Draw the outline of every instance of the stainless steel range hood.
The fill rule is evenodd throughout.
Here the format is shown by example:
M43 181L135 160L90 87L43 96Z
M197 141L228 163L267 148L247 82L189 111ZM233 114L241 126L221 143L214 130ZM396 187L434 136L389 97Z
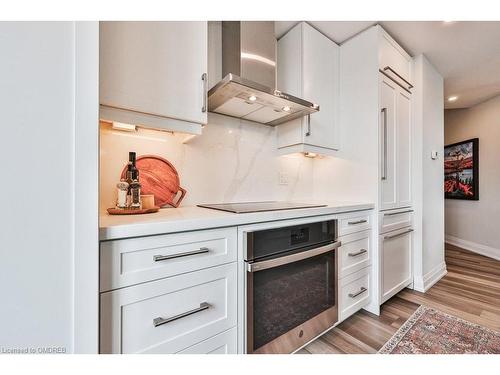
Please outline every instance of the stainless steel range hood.
M226 21L222 23L222 67L223 79L208 91L208 105L209 111L273 126L319 111L319 105L310 102L280 91L276 88L276 40L274 32L274 22L264 21L249 21L245 22Z

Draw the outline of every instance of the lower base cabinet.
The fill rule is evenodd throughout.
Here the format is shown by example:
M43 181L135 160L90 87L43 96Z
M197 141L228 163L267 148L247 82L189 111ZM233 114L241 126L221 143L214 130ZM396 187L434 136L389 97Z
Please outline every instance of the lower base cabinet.
M134 239L125 239L101 243L100 344L99 353L216 354L234 354L244 351L242 327L246 318L242 315L242 276L241 261L236 262L236 227L230 228L171 234ZM363 211L339 216L339 240L343 244L338 250L337 297L339 323L369 304L373 292L371 286L372 241L371 212ZM238 308L240 308L240 325L238 328ZM161 263L156 262L161 253ZM203 249L202 253L191 249Z
M412 252L413 232L411 228L404 228L402 229L390 232L380 235L379 246L381 254L381 261L382 265L381 274L381 303L385 302L413 282L412 263Z
M231 329L199 343L192 346L177 353L179 354L237 354L237 328L235 327Z
M112 291L101 294L101 328L100 353L176 353L199 343L199 351L208 351L211 346L215 350L233 350L237 340L231 340L227 335L216 339L220 333L237 326L237 263L223 265ZM212 337L214 341L210 343L203 342ZM193 353L197 348L190 348ZM225 345L225 349L220 349Z
M361 270L343 278L340 280L339 297L340 308L339 313L339 322L344 320L367 305L370 301L371 294L370 281L370 275L371 267L366 268Z
M339 249L338 260L338 281L339 289L338 293L339 315L339 322L346 319L369 304L372 296L371 280L372 260L372 244L371 213L362 212L355 215L351 215L347 216L340 221L340 233L342 234L339 238L342 244Z

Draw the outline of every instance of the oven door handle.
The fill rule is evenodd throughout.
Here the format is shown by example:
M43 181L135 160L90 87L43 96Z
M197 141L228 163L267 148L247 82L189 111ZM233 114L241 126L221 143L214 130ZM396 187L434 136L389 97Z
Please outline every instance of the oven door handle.
M295 262L316 256L325 253L330 252L336 249L341 246L341 241L336 241L336 242L316 248L310 250L281 257L274 259L251 263L247 264L247 271L251 273L261 271L266 269L273 268Z

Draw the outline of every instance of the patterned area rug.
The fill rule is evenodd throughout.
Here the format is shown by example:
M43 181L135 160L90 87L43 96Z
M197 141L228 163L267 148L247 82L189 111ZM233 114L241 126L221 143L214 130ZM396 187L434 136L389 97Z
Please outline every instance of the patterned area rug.
M500 334L485 327L472 323L425 306L420 306L416 311L403 325L389 341L380 349L379 353L387 354L500 354Z

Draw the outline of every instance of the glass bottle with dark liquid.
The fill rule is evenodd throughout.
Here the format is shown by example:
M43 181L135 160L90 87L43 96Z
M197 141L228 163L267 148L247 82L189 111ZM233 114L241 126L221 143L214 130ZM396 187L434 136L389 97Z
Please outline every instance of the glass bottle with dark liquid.
M130 190L131 200L130 208L135 209L141 209L142 206L140 197L141 185L139 181L139 174L137 170L133 171L132 172L132 182L130 186Z
M136 166L136 152L129 152L129 159L126 176L126 180L129 185L128 192L128 206L133 209L141 209L140 191L141 186L139 180L139 171Z

